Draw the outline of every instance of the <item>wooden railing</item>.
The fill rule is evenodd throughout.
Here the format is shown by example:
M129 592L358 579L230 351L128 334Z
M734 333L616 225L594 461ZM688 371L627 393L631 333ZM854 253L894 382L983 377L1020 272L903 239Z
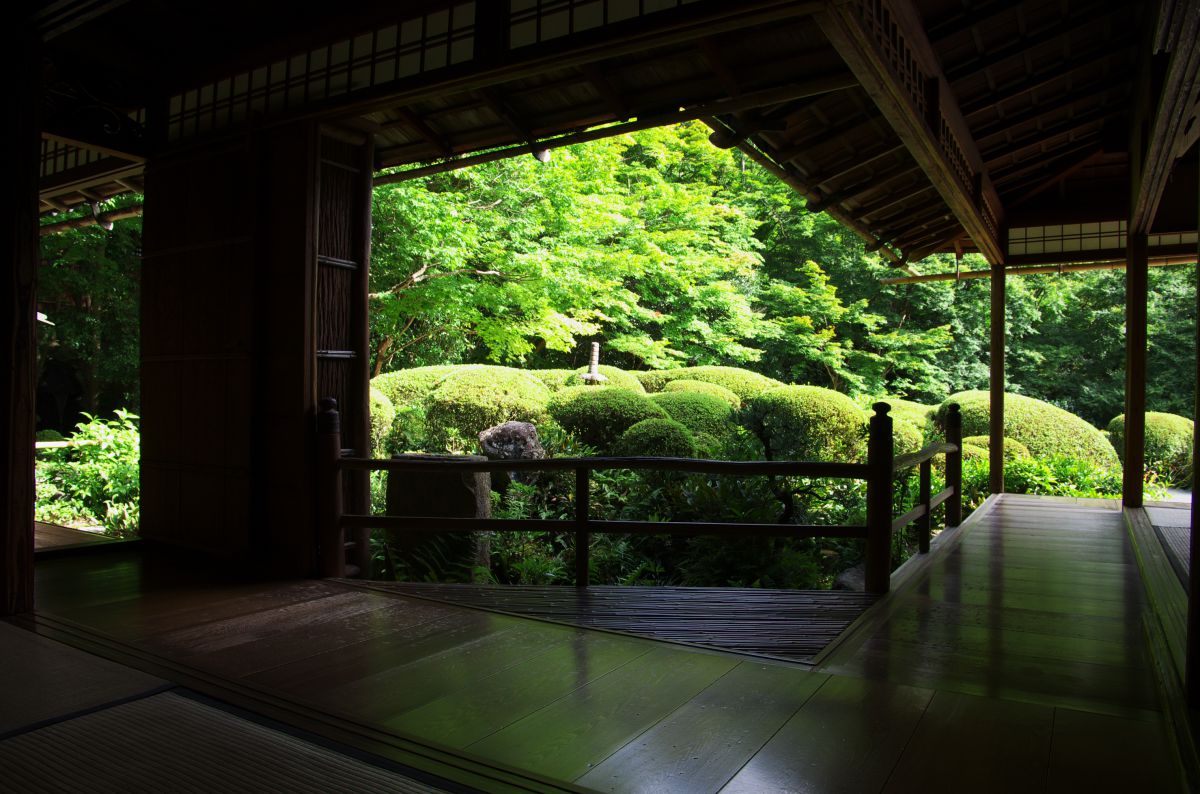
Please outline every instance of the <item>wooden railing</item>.
M572 532L575 536L577 586L588 585L590 535L597 533L864 538L866 542L865 577L867 591L884 594L890 587L892 535L913 521L921 521L920 552L928 552L932 510L945 501L947 526L957 526L961 517L961 420L957 405L952 405L947 416L947 444L932 444L912 455L894 457L892 420L888 403L876 403L870 422L867 463L796 461L736 461L643 457L556 458L533 460L368 459L343 456L336 400L325 399L318 420L322 491L318 515L322 576L345 576L346 536L353 532L361 560L370 528L432 533L475 531ZM592 519L589 500L592 471L628 469L742 476L791 476L866 480L868 485L866 525L803 525L774 523L621 521ZM344 471L439 472L459 473L575 471L573 519L495 519L376 515L344 512L341 502ZM921 500L917 507L894 521L892 511L894 474L915 465L921 466ZM947 487L936 496L929 496L932 458L945 452Z

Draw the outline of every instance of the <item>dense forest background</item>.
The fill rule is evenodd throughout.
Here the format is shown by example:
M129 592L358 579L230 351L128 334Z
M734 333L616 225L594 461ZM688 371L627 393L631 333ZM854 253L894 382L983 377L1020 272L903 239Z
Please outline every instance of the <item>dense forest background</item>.
M879 279L897 274L831 217L805 211L803 198L740 154L711 146L703 125L684 124L557 150L548 164L526 156L376 189L371 314L373 372L430 364L488 362L541 368L583 365L591 340L602 342L604 362L630 369L710 364L740 365L787 382L826 386L850 393L889 394L931 403L959 390L986 386L989 284L986 279L888 286ZM140 220L129 220L108 231L95 227L44 237L38 306L57 324L38 329L44 388L72 395L61 411L138 410L138 284ZM1123 409L1123 271L1012 278L1008 283L1008 389L1056 403L1102 427ZM1194 266L1151 270L1149 409L1193 416ZM954 269L948 258L919 263L923 273ZM72 421L64 415L53 422L68 431ZM984 267L968 255L963 268Z

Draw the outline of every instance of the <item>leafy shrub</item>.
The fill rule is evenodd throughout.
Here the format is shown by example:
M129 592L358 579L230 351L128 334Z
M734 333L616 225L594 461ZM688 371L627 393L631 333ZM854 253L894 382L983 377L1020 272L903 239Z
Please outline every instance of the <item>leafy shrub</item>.
M575 375L575 371L568 369L545 369L541 370L530 370L529 373L540 380L551 392L556 392L560 391L568 385L567 381Z
M1146 412L1145 417L1145 465L1170 483L1185 484L1191 482L1194 422L1186 417L1168 413ZM1111 443L1122 460L1124 455L1125 414L1121 414L1113 419L1108 426Z
M635 424L620 435L613 447L614 455L622 457L648 456L661 457L692 458L696 456L696 443L691 431L681 423L670 419L646 419Z
M1114 466L1119 461L1113 448L1100 431L1079 417L1053 405L1023 395L1005 394L1004 436L1023 443L1032 456L1039 458L1070 457L1089 461L1101 466ZM944 417L950 403L961 405L963 436L987 435L989 427L990 397L987 391L968 391L952 395L938 407L937 418L939 427L944 426Z
M665 411L670 418L682 424L694 433L703 433L719 438L730 433L735 426L735 417L732 409L728 403L718 397L702 393L686 392L663 392L658 394L652 395L650 399Z
M598 365L598 372L606 377L607 381L603 382L603 386L620 388L641 393L646 391L641 382L635 374L607 365ZM591 385L581 377L589 371L589 367L582 367L572 372L563 384L568 387L572 386Z
M567 388L551 397L548 408L551 417L566 430L576 436L582 443L599 450L606 450L628 429L638 422L652 418L667 419L667 413L642 393L611 387L580 386Z
M904 418L898 417L893 420L893 436L894 442L893 453L898 456L919 451L925 444L925 437L923 431L912 422Z
M744 401L785 384L752 371L734 367L718 366L699 366L663 371L652 375L639 373L639 377L648 392L662 391L668 382L685 379L715 384L728 389Z
M741 398L737 394L722 386L712 383L696 380L681 379L668 382L660 391L665 392L689 392L705 394L717 397L725 401L734 409L740 409L742 404Z
M386 443L388 438L391 433L396 412L389 398L375 386L371 386L369 390L369 401L371 448L373 456L382 457L387 456Z
M380 390L392 403L395 409L410 405L422 403L445 378L470 366L438 365L399 370L382 374L370 380L371 385Z
M1005 461L1009 461L1024 457L1031 457L1029 449L1023 444L1015 439L1007 438L1003 440ZM965 436L962 440L964 445L970 445L986 450L990 450L990 437L986 435Z
M768 391L748 401L744 414L749 429L762 441L768 459L784 459L850 461L858 458L865 449L865 419L858 406L846 395L827 389L810 386L783 386Z
M56 430L50 429L44 429L35 433L35 441L42 442L52 442L64 440L64 436Z
M932 416L936 411L938 406L930 406L897 397L885 396L883 397L862 397L857 400L870 416L873 412L872 405L877 402L887 402L890 406L889 414L895 419L903 419L918 429L928 438Z
M642 385L645 391L649 393L655 393L663 391L667 384L684 376L676 375L677 370L651 370L649 371L636 371L632 373L639 381Z
M1087 460L1062 456L1053 456L1046 458L1022 457L1005 463L1005 488L1007 492L1086 498L1112 498L1120 495L1122 487L1121 472L1118 467L1101 466ZM963 479L964 514L980 506L989 493L989 464L985 450L974 447L984 454L967 457L964 444Z
M115 419L107 420L87 415L88 421L80 424L70 440L76 445L56 452L39 464L38 503L34 510L39 519L70 523L102 523L107 534L120 537L136 535L139 524L139 484L140 439L136 415L119 409Z
M545 418L550 392L538 379L521 370L492 366L481 366L458 371L443 380L428 398L426 416L430 436L440 442L447 451L459 451L477 448L477 434L489 427L511 420L538 423Z

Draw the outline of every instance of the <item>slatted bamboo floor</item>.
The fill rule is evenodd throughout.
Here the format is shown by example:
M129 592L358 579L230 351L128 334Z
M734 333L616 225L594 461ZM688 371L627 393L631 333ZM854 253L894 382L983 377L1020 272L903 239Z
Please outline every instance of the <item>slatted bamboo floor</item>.
M968 792L1035 791L1180 791L1142 639L1143 589L1115 506L1004 497L995 501L898 578L897 588L809 667L501 614L327 581L246 584L125 552L48 560L39 566L39 613L28 621L32 627L211 695L447 780L482 790Z
M522 615L585 627L625 632L654 638L806 662L820 652L878 599L874 595L842 591L806 591L742 588L650 587L593 586L588 588L541 586L484 586L478 585L371 582L368 586L377 590L516 615Z

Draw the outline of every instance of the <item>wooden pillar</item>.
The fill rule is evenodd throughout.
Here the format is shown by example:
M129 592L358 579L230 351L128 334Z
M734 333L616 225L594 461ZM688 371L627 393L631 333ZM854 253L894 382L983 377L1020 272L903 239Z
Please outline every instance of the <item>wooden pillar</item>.
M0 508L0 615L11 615L33 609L33 514L34 492L33 455L35 413L35 300L38 247L38 169L40 149L38 74L40 69L35 37L17 14L16 31L10 31L6 46L0 49L0 63L7 74L21 77L13 81L5 95L0 126L0 157L4 162L0 184L0 379L4 382L0 395Z
M1006 330L1005 306L1006 302L1006 272L1003 262L992 265L991 292L990 359L989 483L990 491L997 494L1004 492L1004 414Z
M865 588L868 593L886 594L890 590L894 449L893 426L889 403L878 402L873 405L874 412L869 421L867 503L867 537L865 567Z
M1192 564L1189 568L1186 658L1185 665L1185 680L1188 703L1194 708L1200 707L1200 566ZM1191 514L1190 551L1192 560L1200 560L1200 535L1197 531L1198 518L1200 514L1200 503L1195 497L1196 482L1195 465L1200 459L1200 433L1194 429L1193 438L1193 498L1191 504ZM1200 321L1197 325L1195 354L1196 378L1194 417L1200 420ZM1196 317L1200 319L1200 264L1196 272ZM1198 217L1198 228L1200 228L1200 217Z
M1140 507L1143 502L1147 333L1148 249L1146 233L1129 233L1127 245L1126 287L1126 362L1123 483L1123 504L1127 507Z

